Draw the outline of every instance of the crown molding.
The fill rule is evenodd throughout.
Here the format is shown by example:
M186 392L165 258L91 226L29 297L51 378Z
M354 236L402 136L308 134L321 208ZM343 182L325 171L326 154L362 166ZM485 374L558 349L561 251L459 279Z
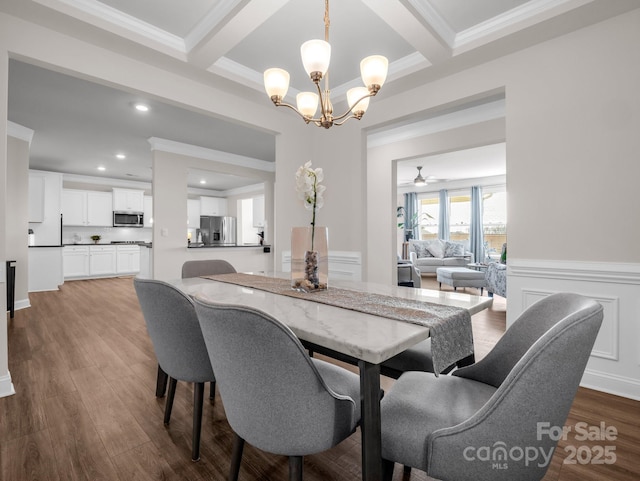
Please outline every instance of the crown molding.
M229 15L236 8L246 0L220 0L211 11L206 14L184 38L185 51L189 52L197 45Z
M103 177L90 176L75 174L63 173L63 182L71 182L83 184L99 185L109 187L131 188L136 189L148 190L152 188L152 183L148 182L128 180Z
M275 163L221 151L178 142L160 138L152 137L147 140L151 146L151 150L155 150L209 160L263 171L270 172L275 172Z
M10 121L7 121L7 135L27 142L30 147L34 134L34 130L28 128Z
M406 0L414 9L450 48L453 48L456 38L456 33L438 12L433 7L430 2L422 0Z
M373 148L389 144L408 140L418 137L456 128L505 117L506 107L506 103L504 99L494 101L436 117L390 129L377 133L370 134L367 138L367 148Z
M103 29L109 30L113 33L118 33L106 27L111 26L126 31L134 37L143 37L186 56L185 40L180 37L102 3L96 0L32 0L35 2L57 11L64 13Z
M529 22L531 25L537 23L549 16L558 14L557 10L566 11L571 10L592 2L594 0L530 0L524 4L491 18L472 27L456 34L453 44L451 45L453 49L458 50L476 43L486 43L482 41L507 33L518 26L518 28L522 28L522 23Z

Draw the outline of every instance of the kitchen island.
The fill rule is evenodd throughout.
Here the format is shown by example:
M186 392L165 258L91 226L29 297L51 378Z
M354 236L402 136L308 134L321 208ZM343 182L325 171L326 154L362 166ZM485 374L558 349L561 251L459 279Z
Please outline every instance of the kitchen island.
M28 246L28 292L34 292L58 290L59 286L64 283L63 272L63 259L62 255L63 249L62 245L43 245L39 246Z
M251 244L231 245L208 245L201 243L191 243L186 247L190 249L199 248L241 248L258 247L262 248L263 247L270 248L270 245Z
M222 259L231 263L238 272L247 272L270 271L274 269L274 264L272 250L270 245L251 244L237 245L233 246L229 245L220 246L192 243L185 249L186 253L184 261L191 260Z

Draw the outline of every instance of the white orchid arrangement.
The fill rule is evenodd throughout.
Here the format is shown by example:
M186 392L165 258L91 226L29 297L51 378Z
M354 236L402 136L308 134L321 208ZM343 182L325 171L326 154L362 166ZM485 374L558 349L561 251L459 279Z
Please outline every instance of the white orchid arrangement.
M296 190L306 209L312 211L312 222L311 220L312 232L311 248L313 251L314 245L316 210L320 209L323 205L323 194L326 188L320 184L324 178L322 168L312 169L312 161L307 161L303 166L299 167L295 175L296 181Z

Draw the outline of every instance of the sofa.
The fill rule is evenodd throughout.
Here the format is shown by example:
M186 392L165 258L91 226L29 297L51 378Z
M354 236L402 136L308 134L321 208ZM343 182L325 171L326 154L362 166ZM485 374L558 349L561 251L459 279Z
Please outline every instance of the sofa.
M465 267L470 263L474 262L474 257L468 248L468 243L452 241L445 241L440 239L422 240L411 239L408 244L408 252L410 261L417 267L421 274L436 274L437 267Z

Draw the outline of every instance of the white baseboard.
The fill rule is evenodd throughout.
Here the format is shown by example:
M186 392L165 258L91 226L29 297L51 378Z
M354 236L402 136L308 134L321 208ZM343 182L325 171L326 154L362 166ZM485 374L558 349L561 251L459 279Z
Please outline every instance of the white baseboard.
M8 396L15 394L15 390L13 384L11 380L11 376L9 372L4 376L0 376L0 398Z
M640 401L640 381L626 377L617 376L607 373L586 369L580 384L583 387L605 392L619 396L625 397Z
M28 299L16 300L14 306L15 310L19 310L31 307L30 302L31 301L27 298Z

